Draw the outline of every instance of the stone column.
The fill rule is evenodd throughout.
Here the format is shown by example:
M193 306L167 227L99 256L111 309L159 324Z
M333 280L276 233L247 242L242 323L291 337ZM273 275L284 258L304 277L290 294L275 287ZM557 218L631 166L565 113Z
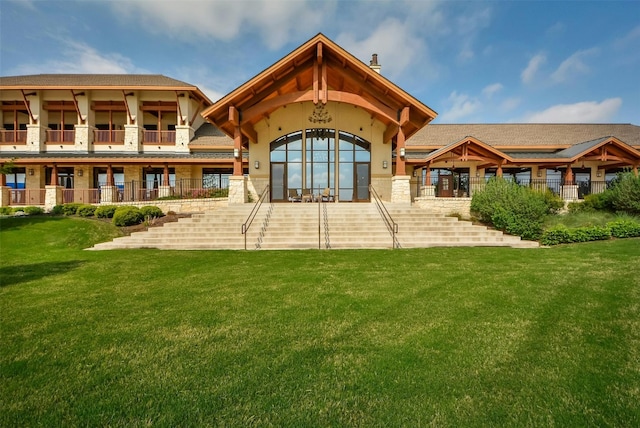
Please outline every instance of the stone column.
M189 143L195 132L194 129L187 125L176 125L175 128L176 132L175 151L178 153L189 153Z
M411 188L410 183L411 177L407 175L397 175L392 178L391 203L411 203Z
M421 188L421 197L429 199L433 199L436 197L435 194L435 186L431 185L428 186L426 185Z
M11 203L11 188L3 185L4 186L0 186L0 206L9 206Z
M125 140L123 150L127 152L137 152L141 151L142 145L142 134L143 128L137 125L124 125L125 131Z
M93 135L88 124L75 124L75 133L74 150L77 152L88 152L92 142L93 142Z
M117 186L106 185L101 187L100 198L100 203L109 203L118 202L118 196Z
M246 202L247 198L247 186L246 177L242 176L238 176L234 175L229 177L228 205L237 204L242 204Z
M45 185L45 203L44 205L45 211L51 211L54 206L63 204L63 187L55 185Z
M566 201L573 201L578 200L578 186L576 185L566 185L562 186L561 191L562 199Z

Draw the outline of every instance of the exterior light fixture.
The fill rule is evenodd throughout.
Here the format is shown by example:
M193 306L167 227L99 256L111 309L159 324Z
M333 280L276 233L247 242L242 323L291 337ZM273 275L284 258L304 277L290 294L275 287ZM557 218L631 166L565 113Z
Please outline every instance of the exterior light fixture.
M414 170L413 172L413 176L416 177L418 176L418 170Z
M34 174L34 169L32 168L31 167L28 171L29 176L33 176Z
M240 150L238 148L234 148L233 154L234 158L239 158L240 154Z
M388 162L385 160L383 160L382 165L383 169L387 169L388 165Z
M401 157L405 157L405 149L406 148L402 147L400 149L400 155Z
M601 177L602 176L602 172L601 170L597 170L597 174L596 172L597 177Z
M258 160L257 159L254 163L254 167L255 169L259 169L260 164Z
M83 171L82 169L78 169L77 173L79 177L82 177L83 175Z
M480 176L480 172L477 170L476 169L475 175L478 179Z
M539 168L537 172L537 177L542 177L542 172Z

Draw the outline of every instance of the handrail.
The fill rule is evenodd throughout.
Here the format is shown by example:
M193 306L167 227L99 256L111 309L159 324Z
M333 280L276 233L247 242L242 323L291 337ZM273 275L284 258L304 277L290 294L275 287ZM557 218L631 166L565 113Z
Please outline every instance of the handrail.
M246 220L242 225L242 229L241 231L244 236L244 249L247 250L247 245L246 241L247 237L247 233L265 198L269 193L269 185L267 185L264 190L257 202L255 203L253 208Z
M399 244L396 239L396 235L398 232L398 224L395 222L385 206L380 197L375 190L375 188L370 183L369 188L371 193L374 197L375 202L381 215L392 235L392 248L398 248Z

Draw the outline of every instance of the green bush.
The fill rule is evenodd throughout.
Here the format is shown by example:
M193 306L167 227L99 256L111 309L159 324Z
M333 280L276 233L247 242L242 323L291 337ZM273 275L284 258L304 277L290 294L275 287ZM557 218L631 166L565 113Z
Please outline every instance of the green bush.
M143 218L158 218L164 216L164 214L160 208L156 206L144 206L140 208L140 210L143 216Z
M593 212L598 211L611 210L611 206L609 200L609 193L606 191L601 193L587 195L582 202L572 202L568 204L568 208L569 212L573 213L582 212Z
M483 222L491 224L498 229L514 235L520 236L525 239L538 239L542 232L542 224L546 215L558 209L559 204L557 200L545 192L540 192L497 177L488 181L484 189L474 193L471 204L471 211Z
M55 205L52 209L50 213L53 215L62 215L64 214L63 205Z
M98 207L97 207L94 213L94 215L98 218L112 218L115 212L118 207L114 205L103 205Z
M139 208L132 206L122 206L117 208L113 216L113 223L117 226L122 227L140 224L144 218Z
M27 215L40 215L44 214L44 209L40 207L34 206L26 206L28 207L24 207L23 210Z
M13 212L13 208L8 206L3 206L1 207L0 208L0 215L11 215Z
M94 216L94 214L97 208L96 206L88 204L84 204L79 207L78 208L76 212L78 216L85 217L89 217Z
M612 222L607 223L607 227L608 227L613 237L620 238L640 237L640 222L629 220L617 220Z
M76 215L77 211L78 208L84 204L78 203L67 203L62 205L62 208L63 214L68 216L72 215Z
M559 225L544 231L539 242L544 245L555 245L569 243L586 242L598 240L608 240L611 236L611 232L608 227L592 226L588 226L570 229L563 225Z
M619 175L613 183L611 187L606 191L608 200L612 208L616 211L620 211L636 215L640 214L640 176L636 177L632 172L626 172Z

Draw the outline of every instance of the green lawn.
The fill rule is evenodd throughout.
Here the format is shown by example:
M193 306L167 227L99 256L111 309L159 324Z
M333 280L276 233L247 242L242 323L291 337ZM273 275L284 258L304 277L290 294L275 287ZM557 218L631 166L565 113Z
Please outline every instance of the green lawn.
M110 225L85 219L40 217L0 219L0 426L353 426L640 426L640 239L615 240L542 249L479 248L337 251L198 251L186 252L143 250L89 252L81 249L118 234Z

